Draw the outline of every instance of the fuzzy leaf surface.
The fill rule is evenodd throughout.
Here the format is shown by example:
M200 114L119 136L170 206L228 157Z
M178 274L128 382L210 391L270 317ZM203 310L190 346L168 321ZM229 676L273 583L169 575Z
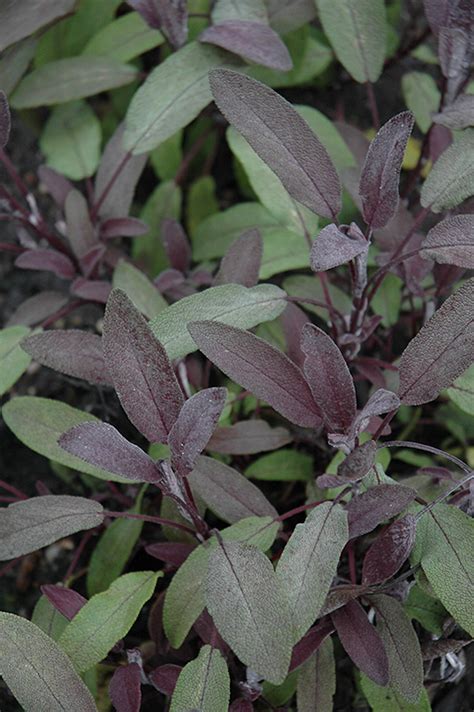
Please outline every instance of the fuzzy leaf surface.
M377 525L404 510L416 497L416 491L412 488L401 485L382 484L375 487L372 487L365 492L352 498L347 507L349 527L349 535L351 539L373 530Z
M424 258L432 259L441 264L449 264L468 269L474 269L474 215L457 215L445 219L430 230L422 244L421 254Z
M226 663L219 650L206 644L200 649L198 657L187 664L180 673L172 696L170 712L187 712L194 709L204 712L227 712L230 698L230 678Z

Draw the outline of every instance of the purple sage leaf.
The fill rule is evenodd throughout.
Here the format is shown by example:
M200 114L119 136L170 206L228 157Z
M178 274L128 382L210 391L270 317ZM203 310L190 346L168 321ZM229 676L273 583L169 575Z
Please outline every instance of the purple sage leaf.
M394 516L404 510L415 498L417 493L414 489L401 485L382 484L371 488L365 492L352 498L347 507L349 530L349 537L353 539L371 531L382 522Z
M189 241L183 228L180 223L173 219L169 218L165 218L162 222L160 231L161 237L171 268L183 272L189 270L191 262L191 249Z
M71 284L71 293L85 300L90 301L97 302L101 304L106 304L111 290L112 286L108 281L102 280L91 280L79 277Z
M5 325L10 326L20 324L31 326L38 324L59 310L67 304L68 300L67 295L53 291L43 291L27 299L18 306Z
M288 102L271 89L259 82L234 71L220 69L211 71L209 75L212 93L219 108L227 119L244 137L260 157L277 175L290 195L308 208L325 217L335 219L341 208L341 188L336 170L326 150L304 120Z
M454 265L468 269L474 269L474 215L456 215L445 219L431 229L422 244L421 255L425 258L432 259L439 263Z
M90 219L87 201L78 190L72 189L68 194L65 201L64 207L68 240L74 254L78 259L82 259L89 251L92 248L97 245L97 239L94 227Z
M349 428L356 414L356 396L353 380L345 360L336 344L325 332L312 324L306 324L303 329L301 347L306 356L304 367L304 373L316 403L321 411L327 428L330 432L337 431L344 431Z
M139 712L141 708L142 695L141 692L141 673L140 666L136 663L132 663L125 666L121 666L116 669L109 683L109 695L116 712Z
M44 248L39 248L32 250L27 250L17 257L15 261L15 266L25 269L46 271L53 272L57 277L69 280L75 277L76 271L73 263L69 257L61 252L52 249Z
M290 421L303 427L318 428L321 424L320 413L302 373L298 367L284 354L267 342L246 331L217 322L204 321L188 324L188 329L196 344L205 355L228 376L266 402Z
M411 112L407 111L399 114L388 121L379 131L370 145L362 171L360 181L359 190L362 202L364 220L371 229L383 228L395 214L399 199L399 179L404 154L414 123L414 118Z
M415 543L416 527L416 520L413 515L409 514L394 522L380 534L368 550L363 561L362 578L363 585L371 585L381 583L395 575L408 557Z
M370 244L364 239L362 234L352 237L334 224L330 224L322 229L312 245L310 255L310 260L311 268L316 272L325 271L346 263L358 256L367 252Z
M41 586L41 593L46 596L49 601L54 607L58 611L70 621L84 605L88 601L85 597L73 590L62 586L48 584Z
M141 15L150 27L161 30L170 43L173 49L177 50L185 44L188 34L187 17L187 0L127 0L128 4L141 14Z
M450 129L457 130L463 129L474 126L474 96L469 94L459 96L452 104L445 107L441 113L436 114L432 117L434 122Z
M248 455L275 450L289 443L292 439L288 430L280 426L272 428L266 421L256 419L238 422L233 425L224 427L217 427L207 445L208 450L222 454L243 455Z
M103 329L103 345L106 362L119 398L132 423L152 442L165 442L177 418L183 404L184 398L171 365L164 349L152 333L146 321L122 290L113 290L107 305Z
M7 98L4 92L0 90L0 149L3 149L7 143L9 138L11 126L11 120L9 107Z
M246 287L254 287L258 282L263 250L263 243L260 231L255 228L247 231L241 235L232 243L221 261L220 267L215 277L214 284L217 285L229 283L234 283L241 284Z
M236 54L249 61L275 70L286 71L292 69L293 64L287 48L280 38L278 34L267 25L257 22L236 19L220 22L205 29L199 37L199 41L213 44Z
M141 236L147 233L149 229L148 225L143 221L137 218L129 217L124 217L122 218L110 218L101 225L101 237L105 239L110 239L118 237L136 237Z
M366 476L374 464L377 448L375 441L370 440L353 450L337 468L338 475L348 481L357 481Z

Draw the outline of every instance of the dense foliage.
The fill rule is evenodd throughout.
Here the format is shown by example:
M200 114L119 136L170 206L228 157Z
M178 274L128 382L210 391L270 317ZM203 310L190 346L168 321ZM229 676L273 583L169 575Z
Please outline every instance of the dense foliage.
M474 5L469 1L310 0L8 0L0 4L0 158L6 179L0 187L1 252L26 283L32 270L51 276L47 286L19 305L0 331L0 388L3 424L28 448L51 461L50 479L25 489L12 461L0 484L0 576L8 577L18 563L64 539L70 542L70 558L55 580L39 581L34 610L0 611L0 707L30 712L159 709L181 712L358 710L420 712L431 710L465 673L466 647L474 633L473 422L474 402L474 84L470 83L474 52ZM15 165L15 128L21 121L36 133L43 158L36 190ZM67 386L67 396L49 398L48 381Z

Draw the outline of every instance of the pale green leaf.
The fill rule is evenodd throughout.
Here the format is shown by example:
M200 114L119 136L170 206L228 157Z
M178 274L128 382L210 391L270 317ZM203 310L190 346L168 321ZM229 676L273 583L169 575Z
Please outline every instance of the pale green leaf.
M56 609L43 593L38 600L32 614L31 621L52 639L57 641L68 623L67 618Z
M452 505L440 504L420 517L417 527L416 545L412 555L414 563L420 562L428 580L440 601L460 625L470 634L474 636L474 520Z
M143 521L135 519L116 518L103 533L95 546L89 561L86 584L89 597L105 591L122 573L139 538L143 527ZM143 496L146 486L145 484L138 497L135 505L130 511L134 513L140 513Z
M266 6L264 0L216 0L212 10L211 16L214 25L221 22L232 20L244 20L268 24L268 18Z
M164 181L172 180L175 176L181 163L183 150L182 149L183 131L179 130L158 146L150 153L150 162L157 176Z
M432 124L432 114L438 111L439 108L441 95L432 76L428 74L420 72L407 72L402 78L402 90L406 105L414 114L417 125L423 133L426 133Z
M130 12L118 18L103 28L89 40L82 53L83 55L100 56L106 56L122 62L126 62L164 43L164 37L159 31L150 28L138 12Z
M291 671L281 685L274 685L269 682L264 682L262 686L262 693L264 698L274 707L278 708L286 704L293 696L296 690L298 674L298 670Z
M270 228L262 232L263 242L263 251L259 276L259 280L265 280L277 274L296 269L305 268L309 268L309 258L310 250L307 239L304 235L282 228Z
M102 660L116 643L127 634L137 618L143 606L153 594L158 577L164 573L146 571L126 574L115 580L107 591L95 595L83 606L66 627L58 642L72 661L77 671L81 673L87 670Z
M163 182L152 192L140 214L140 218L149 226L149 232L142 236L134 238L132 248L133 257L143 263L147 272L154 277L169 265L163 245L160 238L161 224L165 218L179 219L182 200L182 191L173 180Z
M323 712L333 709L333 699L336 688L336 670L332 640L329 636L310 658L302 666L299 671L297 686L297 712Z
M186 212L187 226L191 238L200 224L207 218L215 213L219 210L219 204L216 198L216 182L212 176L202 176L193 182L189 188L187 199L187 208Z
M412 625L400 602L391 596L383 595L371 596L376 612L377 630L382 640L387 654L389 666L389 684L392 689L405 700L414 704L419 701L423 687L424 676L422 655L418 638Z
M5 328L0 330L0 396L7 392L27 369L31 361L31 357L21 348L20 344L23 338L27 336L31 331L28 327L20 325Z
M78 471L92 475L101 479L119 482L127 482L128 480L112 473L90 465L83 460L68 453L58 445L58 440L61 435L75 426L85 422L98 422L97 418L89 413L78 410L64 403L48 399L30 396L21 396L11 400L2 407L2 415L6 424L21 442L34 451L54 461Z
M79 180L93 175L98 167L100 159L101 137L101 125L94 112L86 102L79 100L56 107L52 111L41 135L40 146L48 165L60 173L73 180Z
M220 652L209 645L205 645L200 649L198 658L186 664L179 675L173 694L171 702L170 712L189 712L194 709L200 712L227 712L230 698L230 678L226 663Z
M57 644L32 622L10 613L0 612L0 674L25 712L91 712L97 712L97 708L89 691L74 669L69 659Z
M474 194L474 129L466 129L461 134L440 156L429 174L422 188L420 200L423 207L429 207L433 212L438 213L446 209L456 207L465 199Z
M298 275L287 277L283 282L283 287L288 294L293 297L297 297L302 299L300 306L304 309L319 316L326 321L328 320L328 309L304 301L304 297L315 300L319 302L325 303L325 295L320 281L316 276ZM329 283L327 286L334 307L343 313L349 313L351 306L351 300L345 292Z
M175 574L166 592L163 613L163 621L164 629L168 639L173 647L179 648L182 644L193 624L205 608L204 586L210 552L218 545L216 539L212 538L209 542L198 547L191 553ZM271 517L249 517L221 531L222 538L226 541L244 541L265 551L271 546L278 531L278 523L273 521Z
M237 542L222 542L212 552L209 559L206 586L206 602L208 610L219 632L240 660L259 675L274 684L282 683L288 672L292 649L293 635L291 620L284 591L269 559L255 547Z
M230 284L210 288L180 300L169 306L150 322L151 328L166 350L170 359L182 357L196 350L196 345L187 329L187 324L201 319L212 320L239 328L249 329L264 321L269 321L277 317L286 308L285 293L280 288L270 284L264 284L251 288L247 288L240 285Z
M394 326L398 321L402 297L402 293L403 281L396 275L388 273L384 278L381 284L377 290L371 302L371 305L375 314L382 316L382 325L386 327Z
M333 123L321 112L311 106L301 105L296 105L295 108L308 124L325 148L338 171L342 169L356 167L355 158Z
M149 319L154 317L165 308L167 307L167 303L158 290L150 281L143 272L130 263L124 260L120 260L115 268L113 276L113 287L118 288L125 292L137 309Z
M261 456L245 469L246 476L254 479L276 481L308 481L313 474L313 458L308 454L291 449L285 448L269 454Z
M79 99L127 84L136 78L137 72L135 68L112 59L84 56L61 59L38 68L24 78L11 98L11 105L17 109L23 109L46 105L53 105Z
M389 687L381 687L361 673L361 687L363 693L370 705L372 712L431 712L431 707L427 693L424 688L419 702L414 704L404 701L399 694Z
M359 0L355 2L351 0L315 0L321 22L325 33L329 39L339 60L351 76L360 83L375 82L379 77L382 70L386 52L387 28L385 5L384 0Z
M304 523L296 526L279 560L276 572L289 603L294 629L296 634L293 642L297 642L307 631L314 622L323 605L334 577L336 574L341 552L348 540L347 514L340 506L328 502L315 507L310 513Z
M132 99L126 118L126 126L124 141L126 148L134 153L142 153L154 148L191 122L212 99L207 73L212 69L229 65L230 55L198 42L192 42L171 55L154 69Z
M446 609L437 599L432 597L417 584L411 588L407 599L404 605L405 611L409 617L418 621L425 629L438 636L442 635L444 622L448 616Z
M466 372L459 377L447 391L450 398L455 404L465 412L471 415L474 415L474 363Z

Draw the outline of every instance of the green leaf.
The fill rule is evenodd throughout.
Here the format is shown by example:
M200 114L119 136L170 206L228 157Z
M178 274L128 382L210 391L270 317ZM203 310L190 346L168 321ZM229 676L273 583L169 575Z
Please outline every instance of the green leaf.
M421 516L418 522L415 548L411 556L415 563L420 563L433 589L441 602L459 624L470 634L474 636L474 521L459 509L451 505L440 504Z
M414 704L418 702L422 693L424 676L422 655L419 641L414 629L401 604L395 598L385 595L377 595L371 597L376 612L377 630L382 640L387 654L389 666L389 684L392 689L405 700Z
M35 606L30 620L52 639L57 641L68 623L67 618L62 614L52 605L47 597L43 593L38 600Z
M182 644L192 626L205 607L204 590L208 562L210 553L217 545L217 539L213 538L208 542L198 547L191 553L175 574L166 592L163 611L163 623L166 636L174 648L179 648ZM249 517L221 531L222 538L226 541L244 541L265 551L272 545L278 530L278 523L273 521L271 517Z
M170 712L190 712L190 710L199 710L199 712L227 712L230 698L230 678L226 663L220 652L209 645L205 645L200 649L198 658L186 664L179 675L173 694L171 702Z
M72 180L79 180L93 175L98 167L100 159L101 137L101 125L94 112L86 102L79 100L55 107L51 113L40 138L40 147L46 158L46 164Z
M233 0L216 0L211 15L213 24L231 20L244 20L268 24L268 16L266 6L264 0L241 0L237 3Z
M215 213L219 210L219 205L215 196L216 190L216 184L213 176L202 176L192 183L189 189L187 200L187 227L191 236L193 236L198 226L207 218Z
M31 108L44 105L53 105L94 95L104 91L128 84L136 78L137 72L136 68L107 58L103 58L83 56L61 59L38 68L28 75L22 81L11 98L10 104L17 109Z
M191 122L212 99L207 73L212 69L228 65L231 56L214 48L197 42L191 42L174 53L154 69L132 99L126 118L126 128L124 138L125 147L137 154L151 150Z
M446 610L440 602L428 594L417 584L411 588L407 599L404 606L406 612L409 617L418 621L425 629L439 637L443 632L443 625L448 615Z
M0 635L2 642L0 649L0 674L25 712L98 712L93 699L83 682L77 674L68 658L57 644L32 622L10 613L0 612Z
M386 53L387 27L385 5L383 0L359 0L355 3L351 0L315 0L321 22L325 33L329 39L339 60L351 76L360 83L375 82L381 74Z
M294 629L296 634L293 642L297 642L307 631L314 622L323 605L332 582L336 574L341 552L348 540L347 514L340 506L328 502L315 507L308 516L304 524L298 524L284 549L277 566L276 572L289 603Z
M95 595L83 606L66 627L58 642L72 661L77 671L81 673L87 670L103 659L114 645L127 634L137 618L143 606L153 594L158 577L164 573L146 571L126 574L115 580L107 591Z
M122 574L143 528L143 521L134 519L118 518L109 525L98 541L90 558L87 574L87 590L90 597L105 590ZM141 490L134 507L130 511L134 513L140 513L142 500L146 488L146 484Z
M230 125L227 131L227 141L232 151L244 168L253 189L261 202L280 224L304 236L304 227L306 224L308 233L312 234L318 229L318 217L309 209L292 199L277 176L257 154L240 133ZM301 244L307 248L307 244L304 240Z
M206 585L206 602L208 610L219 632L241 661L260 676L274 684L281 684L287 675L292 651L293 634L290 615L284 591L269 559L255 547L237 542L221 542L211 553L209 560Z
M374 313L378 315L382 316L382 325L386 327L394 326L398 321L402 297L402 293L403 281L396 275L389 273L384 278L380 286L376 292L371 302Z
M251 288L247 288L240 285L230 284L210 288L182 299L169 306L150 322L152 330L166 350L170 359L182 357L196 350L196 345L187 329L187 324L202 319L212 320L245 329L249 329L264 321L269 321L279 316L286 306L285 293L275 285L264 284Z
M264 698L274 707L280 707L286 704L293 696L296 690L298 674L298 670L294 670L288 674L284 682L279 685L274 685L268 682L264 682L262 686L262 693Z
M36 452L54 461L78 471L92 475L101 479L119 482L129 482L129 480L90 465L83 460L69 454L58 445L58 440L61 435L73 427L85 422L99 422L95 416L76 409L64 403L50 399L28 396L21 396L11 400L2 407L2 415L6 424L22 443Z
M347 168L351 168L356 166L355 158L333 123L322 113L313 107L304 105L296 105L295 108L308 124L325 148L338 171Z
M308 481L313 474L313 458L308 454L291 449L285 448L260 457L245 469L245 476L259 480L282 481Z
M360 680L362 691L370 705L372 712L431 712L431 707L427 693L425 689L423 689L421 697L418 703L412 704L403 700L394 690L389 687L381 687L361 673Z
M325 303L325 296L320 280L314 276L298 275L287 277L283 282L283 287L289 296L313 299ZM349 313L351 306L351 302L349 297L340 289L329 283L328 288L329 294L333 303L334 307L343 313ZM317 315L325 321L328 321L328 310L324 308L302 301L300 305L305 310Z
M163 245L160 239L161 224L164 218L179 219L181 210L182 196L181 189L171 180L161 183L152 193L140 214L140 218L149 225L149 232L142 236L134 238L132 248L133 257L144 264L147 272L154 277L161 271L168 266L168 262Z
M179 130L158 146L150 153L150 162L157 176L163 181L167 181L174 178L178 170L181 163L183 151L182 152L183 131Z
M465 412L471 415L474 415L474 363L466 372L459 377L447 391L450 398L455 404Z
M125 292L137 309L149 319L151 319L168 306L166 301L155 286L149 280L144 273L125 260L120 260L115 269L113 276L113 287L118 288Z
M333 709L333 699L336 688L336 670L332 639L328 637L310 658L301 667L298 674L297 691L297 712L313 712Z
M18 325L5 328L0 330L0 396L6 393L16 382L28 367L31 361L31 357L21 348L20 344L23 338L30 334L31 329L25 326Z
M277 274L291 270L309 267L309 246L306 238L301 234L282 228L271 228L262 232L263 242L263 251L259 276L259 280L265 280Z
M13 2L2 2L0 6L0 51L13 44L33 34L39 29L73 11L74 7L74 0L48 0L33 4L28 0L17 0Z
M83 55L100 56L106 56L122 62L126 62L164 43L164 37L159 31L150 28L138 12L130 12L118 18L103 28L89 40L82 53Z
M437 213L457 206L466 198L474 195L474 129L465 129L457 139L439 157L422 187L420 200L423 207L430 207L431 211Z
M434 80L431 75L420 72L408 72L402 78L402 90L406 105L414 114L417 125L423 133L426 133L432 124L432 114L438 111L440 103L441 95Z

